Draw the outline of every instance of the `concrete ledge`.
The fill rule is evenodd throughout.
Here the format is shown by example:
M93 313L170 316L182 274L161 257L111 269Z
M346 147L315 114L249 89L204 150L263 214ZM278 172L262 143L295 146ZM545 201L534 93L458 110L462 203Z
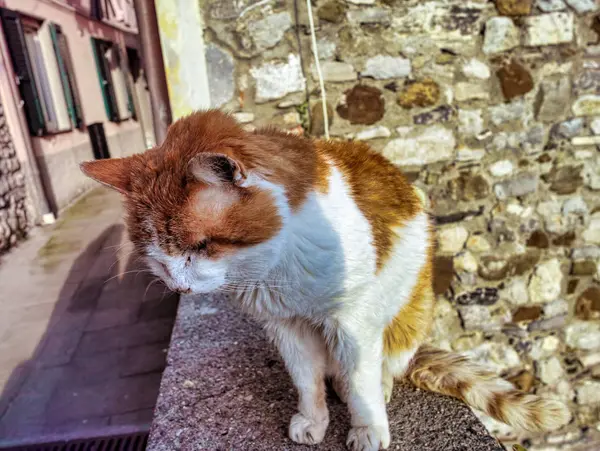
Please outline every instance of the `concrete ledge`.
M295 412L296 393L281 361L272 345L267 342L260 328L240 313L223 298L215 297L196 298L188 296L181 299L178 315L171 342L167 367L164 373L148 446L148 451L201 450L306 450L315 448L296 445L287 438L288 421ZM407 384L398 384L388 410L393 441L389 449L420 451L459 450L498 451L503 449L466 406L451 398L418 390ZM349 425L347 408L332 395L328 398L331 420L325 440L317 449L332 451L345 450L345 440Z

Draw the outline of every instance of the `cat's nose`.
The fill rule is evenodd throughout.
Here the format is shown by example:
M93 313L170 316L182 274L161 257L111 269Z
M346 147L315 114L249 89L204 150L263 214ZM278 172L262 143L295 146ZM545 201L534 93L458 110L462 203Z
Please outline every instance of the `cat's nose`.
M180 294L187 294L191 293L191 289L189 288L175 288L174 291Z

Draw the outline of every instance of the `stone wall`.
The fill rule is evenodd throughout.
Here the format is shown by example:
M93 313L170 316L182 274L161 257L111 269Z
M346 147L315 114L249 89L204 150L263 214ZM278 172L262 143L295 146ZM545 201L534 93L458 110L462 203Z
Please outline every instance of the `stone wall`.
M29 227L26 204L25 181L20 162L19 163L1 104L0 107L0 255L14 245L19 240L25 236Z
M543 436L523 436L486 419L488 426L506 442L520 441L531 449L565 449L598 438L600 426L600 204L600 44L600 11L595 0L469 0L318 0L313 2L333 138L365 140L399 166L427 195L438 226L439 250L436 265L437 317L432 341L442 347L466 352L515 382L521 389L558 397L571 405L573 422L560 433ZM305 1L214 0L203 3L212 104L237 112L238 119L250 128L269 123L300 133L321 134L323 117L313 63Z

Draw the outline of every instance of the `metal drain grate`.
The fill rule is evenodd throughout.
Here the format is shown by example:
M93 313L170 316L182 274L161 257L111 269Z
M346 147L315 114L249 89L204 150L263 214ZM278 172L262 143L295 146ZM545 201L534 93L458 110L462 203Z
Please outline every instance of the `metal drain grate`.
M33 445L21 446L6 448L0 448L0 451L144 451L147 445L149 433L146 432L132 434L86 439L82 439Z

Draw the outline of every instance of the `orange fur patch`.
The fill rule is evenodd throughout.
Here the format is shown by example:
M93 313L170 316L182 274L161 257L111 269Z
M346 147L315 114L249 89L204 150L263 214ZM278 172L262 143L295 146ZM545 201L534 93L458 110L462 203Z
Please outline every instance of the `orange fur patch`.
M415 355L407 372L408 377L414 385L420 388L455 397L475 408L482 410L489 415L518 429L530 431L552 431L566 424L570 418L570 414L566 406L556 400L543 398L532 394L527 394L510 387L507 383L493 373L477 365L462 355L433 348L427 345L422 345Z
M169 129L167 137L161 146L128 158L103 160L86 163L81 167L87 175L126 194L125 199L130 237L141 248L152 240L152 228L156 229L164 251L174 255L193 247L208 237L207 254L216 256L240 246L256 244L270 238L281 228L282 222L271 194L266 191L253 188L243 188L231 182L220 183L217 176L208 185L193 175L200 170L212 171L211 166L193 171L189 164L202 154L223 155L230 159L243 174L252 172L284 188L292 210L298 209L312 190L327 190L329 168L325 159L318 155L311 140L266 128L251 134L245 131L229 116L216 110L192 114L174 123Z
M179 247L184 249L189 248L206 239L206 255L210 258L218 258L225 254L238 248L258 244L267 240L276 234L283 226L271 193L254 188L241 190L235 197L235 201L224 205L222 211L216 211L211 202L199 204L193 197L184 209L177 222L181 225ZM215 200L219 203L219 196Z
M429 332L433 318L435 298L432 287L433 269L433 245L431 242L427 251L427 261L420 271L417 282L412 291L409 302L403 306L384 331L384 354L390 356L412 348L424 341Z
M270 128L256 130L254 135L249 137L246 147L251 153L252 162L250 166L260 173L264 178L285 188L287 198L293 211L297 211L306 199L309 192L322 185L328 169L318 158L313 141L301 136L294 135Z
M417 215L422 209L422 205L418 196L411 185L404 177L399 169L382 156L370 148L367 144L357 141L346 142L324 141L316 141L317 151L324 154L343 174L352 191L353 198L362 212L370 223L373 233L373 239L377 254L377 266L380 270L389 256L396 236L392 229L399 226Z
M331 173L331 169L327 160L323 154L316 152L316 172L315 189L319 192L323 194L327 194L329 187L329 180Z
M328 163L317 154L314 142L304 137L290 134L273 128L258 129L253 133L246 132L229 116L217 110L211 110L206 112L197 112L181 119L171 126L166 140L162 147L168 151L184 157L203 152L223 153L237 162L248 171L255 171L267 180L284 187L292 210L297 210L302 204L311 190L316 189L321 191L328 185L327 181L329 172Z

